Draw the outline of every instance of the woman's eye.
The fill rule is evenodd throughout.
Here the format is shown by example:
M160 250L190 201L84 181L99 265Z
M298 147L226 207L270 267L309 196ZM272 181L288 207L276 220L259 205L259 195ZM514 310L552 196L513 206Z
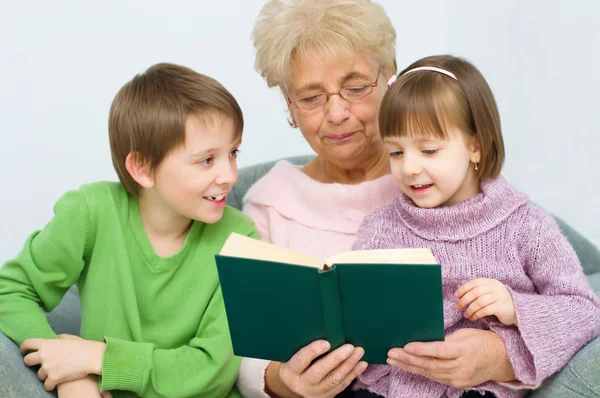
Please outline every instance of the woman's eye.
M297 101L300 102L305 105L310 105L316 103L317 103L320 101L323 94L318 94L311 96L302 98Z
M367 89L368 86L363 85L361 86L352 86L346 87L343 89L353 94L359 94L363 92Z
M390 157L398 157L402 155L404 153L401 151L392 151L394 152L390 152Z
M427 149L422 151L424 154L431 155L435 154L438 150L436 149Z
M239 149L235 149L231 152L231 156L235 158L237 158L240 152L240 150Z

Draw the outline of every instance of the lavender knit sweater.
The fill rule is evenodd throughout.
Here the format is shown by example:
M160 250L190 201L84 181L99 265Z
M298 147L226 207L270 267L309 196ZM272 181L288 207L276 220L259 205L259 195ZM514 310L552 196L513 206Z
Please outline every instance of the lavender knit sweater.
M481 183L482 193L466 201L452 206L429 209L419 208L404 194L393 203L378 210L366 217L359 230L354 249L381 249L411 247L429 247L442 266L445 330L447 335L461 328L476 328L494 331L504 340L518 383L502 383L488 382L476 387L479 392L491 391L498 397L524 397L527 388L538 386L544 379L561 369L580 348L600 334L600 301L591 290L585 278L576 254L550 215L530 204L525 196L510 186L503 177ZM475 321L467 320L455 306L457 299L453 296L456 289L467 281L479 277L496 279L508 286L513 296L519 327L502 325L494 316ZM372 365L360 376L355 388L368 390L388 398L413 397L459 397L464 391L385 365Z

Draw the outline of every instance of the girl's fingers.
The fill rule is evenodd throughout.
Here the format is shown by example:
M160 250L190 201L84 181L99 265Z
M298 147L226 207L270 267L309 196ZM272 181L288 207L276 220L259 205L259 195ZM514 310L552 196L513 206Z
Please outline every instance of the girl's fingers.
M487 293L477 298L474 302L469 305L464 314L465 318L471 318L471 316L483 308L489 306L497 301L496 296L492 293Z

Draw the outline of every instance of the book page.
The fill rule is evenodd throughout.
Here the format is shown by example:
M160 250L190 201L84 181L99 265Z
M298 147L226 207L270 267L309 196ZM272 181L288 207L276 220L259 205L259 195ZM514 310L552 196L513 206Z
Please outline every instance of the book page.
M364 263L381 264L439 264L429 249L425 248L406 248L404 249L365 250L363 250L339 253L328 258L325 264L330 265L346 263L353 263L360 264Z
M310 267L320 268L323 266L323 262L317 258L302 254L293 250L264 242L235 233L231 233L219 254L225 256L241 258L246 258L265 261L277 262L295 265L312 266Z

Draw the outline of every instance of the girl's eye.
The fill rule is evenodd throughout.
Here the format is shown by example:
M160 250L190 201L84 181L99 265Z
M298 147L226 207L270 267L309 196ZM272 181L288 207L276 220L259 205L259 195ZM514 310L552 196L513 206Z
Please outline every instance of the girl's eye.
M239 149L235 149L231 152L231 156L235 158L237 158L240 152L240 150Z
M422 151L424 154L431 155L435 154L438 150L436 149L427 149Z
M392 151L394 152L390 152L390 157L398 157L402 155L404 153L401 151Z
M214 162L214 158L213 157L209 157L204 159L200 161L199 160L199 164L204 165L209 165L213 163Z

